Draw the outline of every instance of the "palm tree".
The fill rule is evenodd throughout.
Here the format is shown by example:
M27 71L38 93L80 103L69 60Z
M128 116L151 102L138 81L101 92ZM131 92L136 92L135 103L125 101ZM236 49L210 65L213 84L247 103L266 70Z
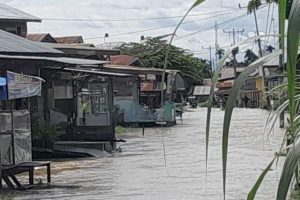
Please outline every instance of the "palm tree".
M269 46L266 46L265 50L268 52L272 53L275 49L272 45L267 45Z
M248 65L257 60L258 58L258 57L251 49L247 49L245 53L245 56L244 57L246 65Z
M248 14L251 14L253 11L255 21L257 36L259 36L259 31L258 27L257 18L256 11L262 4L260 0L253 0L249 1L247 9L248 10ZM262 52L261 41L259 38L258 40L259 52L261 58L262 56Z
M233 49L231 53L232 53L234 65L233 64L234 70L234 78L238 77L237 76L237 69L236 69L238 65L238 63L236 59L236 56L239 52L239 48L237 47Z
M223 49L217 49L216 54L217 55L218 55L219 60L222 58L225 52L225 50Z

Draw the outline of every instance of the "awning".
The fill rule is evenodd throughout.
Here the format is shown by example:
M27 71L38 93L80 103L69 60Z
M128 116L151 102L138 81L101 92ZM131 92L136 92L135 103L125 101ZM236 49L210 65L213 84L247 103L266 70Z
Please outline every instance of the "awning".
M195 96L206 96L210 95L211 86L195 86L193 94Z
M79 58L61 57L55 57L37 56L27 56L9 55L5 55L1 54L0 57L0 59L11 59L30 60L35 60L50 61L62 63L68 64L79 65L101 65L107 63L106 61L99 60L83 59Z

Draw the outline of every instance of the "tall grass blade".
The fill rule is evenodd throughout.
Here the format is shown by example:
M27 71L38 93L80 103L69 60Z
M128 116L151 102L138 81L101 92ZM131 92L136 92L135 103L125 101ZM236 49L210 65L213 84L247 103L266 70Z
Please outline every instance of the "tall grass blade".
M296 133L295 131L297 127L294 126L296 114L296 102L295 98L296 94L296 68L298 51L300 27L299 28L300 18L300 0L294 0L292 6L289 17L289 21L287 35L287 56L288 60L287 65L288 89L289 106L290 124L289 130L291 135L296 138ZM300 156L300 146L299 137L293 141L293 147L289 151L287 156L283 167L281 176L278 187L277 194L277 200L285 200L294 174L297 166L298 160Z
M270 34L272 35L267 35L257 36L251 37L238 43L227 49L223 56L220 60L212 78L212 82L210 90L210 94L208 98L207 108L206 127L206 168L207 170L208 156L208 151L209 141L210 129L211 113L213 101L214 93L214 89L219 77L219 75L221 71L226 60L231 53L233 49L242 45L245 44L255 41L260 38L268 37L273 36L273 37L277 37L280 35L274 34Z
M271 168L274 162L277 157L275 156L266 168L259 177L255 184L251 190L248 194L247 200L254 200L256 194L264 178L268 172Z
M284 49L285 45L285 26L286 12L287 0L279 0L278 4L279 18L279 26L280 42L279 40L280 49ZM284 63L285 53L284 51L281 58ZM280 64L282 64L281 62Z
M236 100L239 93L241 87L245 81L249 76L252 73L259 67L270 60L273 59L281 54L281 53L280 49L279 51L273 53L262 57L248 66L237 78L234 83L234 85L231 90L230 93L229 97L226 104L224 119L223 128L222 148L223 172L223 189L224 197L225 199L226 187L226 182L227 160L228 148L229 132L230 126L232 113L235 106Z
M194 9L196 7L201 4L204 0L196 0L192 6L191 6L190 10Z
M277 200L286 200L286 199L292 180L298 161L298 160L300 157L300 141L298 137L294 145L290 148L284 163L283 170L280 178L279 185L277 192Z
M164 85L166 73L165 72L167 68L168 59L170 51L171 45L173 41L177 31L178 30L180 26L183 22L187 15L196 7L205 1L206 0L196 0L194 3L185 14L178 24L174 30L169 43L167 47L166 52L164 63L162 78L161 87L161 107L163 107L164 101L163 102Z
M289 22L287 36L287 56L288 60L287 65L288 89L288 95L290 102L289 113L290 111L291 130L293 130L293 123L296 112L295 102L296 86L296 69L298 50L299 44L299 40L300 26L299 28L300 20L300 1L298 0L294 0L293 3L290 14L289 18Z

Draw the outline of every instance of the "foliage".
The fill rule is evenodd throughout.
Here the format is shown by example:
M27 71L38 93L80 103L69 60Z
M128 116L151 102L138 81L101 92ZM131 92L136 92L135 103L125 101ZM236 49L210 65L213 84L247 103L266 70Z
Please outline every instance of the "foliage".
M255 10L256 10L262 5L262 1L260 0L250 0L248 3L247 9L249 14L250 14ZM293 0L287 0L287 3L285 3L285 7L286 11L285 15L284 15L286 19L288 19L290 12L292 6ZM275 3L277 4L281 1L277 0L266 0L266 3Z
M247 49L245 53L244 60L245 58L245 64L248 65L253 62L257 60L258 58L258 57L251 49Z
M295 199L296 200L300 199L300 191L297 187L297 189L294 189L291 193L291 199Z
M208 103L209 102L205 101L200 103L199 102L198 107L207 107Z
M204 78L211 78L211 70L209 64L204 60L197 58L191 53L179 47L170 44L170 52L167 61L167 69L171 69L180 70L187 79L191 85L199 84ZM158 68L164 68L164 61L168 45L164 35L159 37L148 38L141 43L125 43L119 47L121 54L125 54L132 55L139 57L142 62L144 66Z
M4 194L0 195L0 200L13 200L13 198L11 194Z
M216 54L217 56L218 54L218 58L221 59L223 56L225 52L225 50L223 49L217 49Z
M266 51L270 53L271 53L276 49L271 45L267 45L265 48Z
M119 125L118 124L115 128L116 135L117 134L123 134L130 131L130 128Z
M52 124L48 122L36 122L32 127L32 140L33 146L45 148L51 148L53 144L59 137L62 133L63 129L61 126Z
M254 11L258 9L262 4L263 3L259 0L253 0L249 1L247 8L249 14L250 14Z

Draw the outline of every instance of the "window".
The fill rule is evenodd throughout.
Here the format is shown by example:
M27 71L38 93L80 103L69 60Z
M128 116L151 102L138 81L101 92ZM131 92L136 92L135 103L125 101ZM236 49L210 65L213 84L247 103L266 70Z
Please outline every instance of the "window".
M91 98L91 109L92 114L97 115L101 114L105 114L109 112L108 107L108 99L107 101L108 96L107 89L107 85L105 85L98 83L92 83L94 84L90 84Z

